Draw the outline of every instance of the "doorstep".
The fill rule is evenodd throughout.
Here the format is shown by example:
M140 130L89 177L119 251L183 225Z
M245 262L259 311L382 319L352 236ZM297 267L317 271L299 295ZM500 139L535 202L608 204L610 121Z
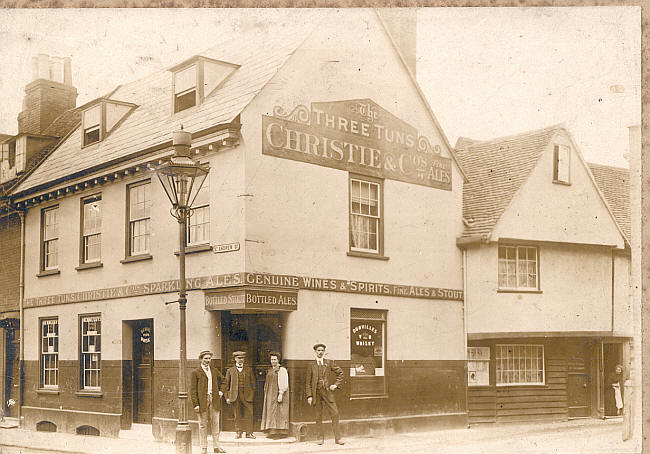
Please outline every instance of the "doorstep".
M17 428L19 427L19 423L18 418L6 417L0 421L0 428L5 429Z

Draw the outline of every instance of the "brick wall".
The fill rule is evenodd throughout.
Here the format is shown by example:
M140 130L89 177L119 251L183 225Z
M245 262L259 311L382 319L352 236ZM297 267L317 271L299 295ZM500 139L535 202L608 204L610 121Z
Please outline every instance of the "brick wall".
M27 85L25 89L26 94L23 103L23 110L18 116L19 133L33 133L40 134L60 115L67 110L75 107L77 94L76 88L60 83L43 79L39 79Z

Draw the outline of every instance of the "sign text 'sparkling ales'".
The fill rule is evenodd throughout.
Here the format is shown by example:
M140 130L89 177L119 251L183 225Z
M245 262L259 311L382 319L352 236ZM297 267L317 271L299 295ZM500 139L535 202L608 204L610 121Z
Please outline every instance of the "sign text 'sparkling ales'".
M281 115L281 109L276 108L273 116L262 116L262 153L278 157L305 162L382 178L387 178L451 191L451 159L440 156L441 150L440 144L432 146L426 137L419 135L417 130L393 115L369 99L320 103L312 103L310 111L304 106L298 106L290 115Z

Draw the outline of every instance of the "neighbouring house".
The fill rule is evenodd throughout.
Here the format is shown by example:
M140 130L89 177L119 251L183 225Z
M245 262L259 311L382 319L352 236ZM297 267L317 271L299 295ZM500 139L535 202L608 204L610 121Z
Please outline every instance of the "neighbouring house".
M628 170L585 163L578 146L564 126L559 125L512 136L483 141L460 138L456 145L457 155L468 177L463 194L463 217L465 229L456 241L464 253L468 344L468 410L470 423L564 419L586 417L608 417L618 415L611 380L617 363L623 365L625 375L629 375L635 349L641 348L635 336L630 284L630 211Z

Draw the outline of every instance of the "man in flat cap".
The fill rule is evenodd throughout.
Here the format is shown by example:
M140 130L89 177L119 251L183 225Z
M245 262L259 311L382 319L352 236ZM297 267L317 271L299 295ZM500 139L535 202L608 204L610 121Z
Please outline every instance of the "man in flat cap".
M307 397L307 401L309 405L315 407L316 415L316 424L319 435L318 444L322 445L324 441L324 434L322 424L324 406L328 411L331 416L333 431L336 444L342 445L345 443L341 440L339 426L339 414L335 400L334 391L340 388L344 378L343 370L332 361L324 358L326 347L323 343L318 343L313 346L316 356L316 360L307 368L306 383L305 389Z
M190 396L194 410L198 413L199 421L199 438L201 450L203 454L207 453L207 435L209 431L213 441L213 447L214 453L226 453L219 445L220 426L219 419L221 408L221 398L223 394L219 387L222 385L223 377L219 370L213 367L211 363L212 355L210 351L206 350L199 353L200 366L191 372Z
M236 438L241 438L244 431L246 434L246 438L252 439L256 438L253 434L253 402L255 390L255 381L252 369L244 364L246 353L242 351L236 351L232 354L235 360L235 365L229 368L226 373L224 392L228 404L232 405L234 415L235 429L237 434Z

